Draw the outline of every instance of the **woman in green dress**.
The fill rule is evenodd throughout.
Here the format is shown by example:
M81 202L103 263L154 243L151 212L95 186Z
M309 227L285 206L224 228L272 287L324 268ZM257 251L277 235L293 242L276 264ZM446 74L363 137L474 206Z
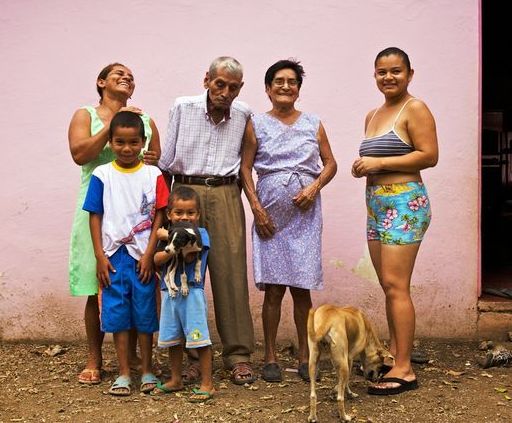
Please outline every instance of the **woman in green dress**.
M85 106L75 112L70 123L68 135L70 152L75 163L81 166L81 184L76 206L70 244L69 278L71 294L75 296L88 296L85 311L85 324L88 346L88 359L85 368L78 377L79 383L96 384L101 382L101 375L103 334L100 330L98 299L98 283L96 275L96 263L90 235L88 213L81 210L93 170L98 166L112 161L114 156L108 145L108 131L111 120L116 113L122 110L129 110L140 114L145 126L146 142L144 150L144 163L156 165L160 156L160 144L158 131L153 121L139 108L126 105L134 91L135 85L133 75L130 69L119 63L113 63L102 69L95 83L100 97L98 106ZM135 337L132 347L132 359L136 360Z

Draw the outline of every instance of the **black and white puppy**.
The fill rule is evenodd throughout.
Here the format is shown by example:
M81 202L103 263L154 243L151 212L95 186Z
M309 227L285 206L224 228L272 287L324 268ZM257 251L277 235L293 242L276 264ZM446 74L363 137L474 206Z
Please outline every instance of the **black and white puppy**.
M189 291L184 259L187 255L193 252L201 252L203 247L200 233L197 226L189 222L177 222L168 226L168 243L164 250L173 256L168 265L166 274L164 278L170 297L176 297L179 290L175 283L175 275L178 268L181 264L182 271L181 276L181 288L180 292L184 296L188 295ZM201 283L201 256L199 253L195 266L195 283Z

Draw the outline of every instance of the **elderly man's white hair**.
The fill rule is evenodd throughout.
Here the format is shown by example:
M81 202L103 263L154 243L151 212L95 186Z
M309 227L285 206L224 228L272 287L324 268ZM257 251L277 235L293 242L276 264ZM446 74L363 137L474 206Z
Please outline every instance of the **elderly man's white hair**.
M213 60L209 68L209 74L212 79L216 76L218 70L224 68L230 73L234 75L242 77L243 75L243 69L241 64L237 60L232 57L226 56L222 56Z

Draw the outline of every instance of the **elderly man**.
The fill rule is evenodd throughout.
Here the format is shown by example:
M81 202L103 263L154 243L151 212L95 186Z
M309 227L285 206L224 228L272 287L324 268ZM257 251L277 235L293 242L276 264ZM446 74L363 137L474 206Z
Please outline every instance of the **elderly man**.
M211 248L209 253L208 264L213 296L217 329L223 346L224 367L232 371L232 381L236 384L252 383L256 379L250 364L250 356L254 348L253 324L250 312L247 280L246 255L245 219L238 179L241 145L245 125L251 113L247 105L235 100L243 85L243 69L238 61L230 57L219 57L213 61L204 79L205 92L198 96L177 98L171 110L166 139L159 165L162 170L173 177L175 186L181 184L189 185L199 194L201 202L200 225L206 228L210 236ZM184 375L189 381L199 376L197 364L192 361Z

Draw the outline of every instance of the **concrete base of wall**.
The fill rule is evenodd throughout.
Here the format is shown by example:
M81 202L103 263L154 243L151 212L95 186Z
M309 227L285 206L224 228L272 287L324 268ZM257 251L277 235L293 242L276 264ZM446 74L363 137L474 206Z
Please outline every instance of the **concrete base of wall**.
M488 339L502 341L508 340L508 333L512 331L512 301L504 299L505 300L495 300L481 299L478 303L478 310L477 333L481 339Z

